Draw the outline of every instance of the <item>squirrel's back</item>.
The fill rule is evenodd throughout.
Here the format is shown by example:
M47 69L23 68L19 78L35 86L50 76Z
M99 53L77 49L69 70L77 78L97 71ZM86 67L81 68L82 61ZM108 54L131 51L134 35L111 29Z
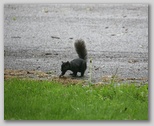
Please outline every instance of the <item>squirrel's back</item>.
M76 40L74 44L75 48L76 51L79 57L80 58L86 60L87 60L87 51L85 43L82 39L77 39L79 40Z

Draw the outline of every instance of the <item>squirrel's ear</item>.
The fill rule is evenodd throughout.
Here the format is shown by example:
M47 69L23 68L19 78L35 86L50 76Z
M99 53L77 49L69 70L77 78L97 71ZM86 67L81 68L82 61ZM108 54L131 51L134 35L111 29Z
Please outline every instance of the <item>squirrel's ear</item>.
M62 65L64 63L62 60Z

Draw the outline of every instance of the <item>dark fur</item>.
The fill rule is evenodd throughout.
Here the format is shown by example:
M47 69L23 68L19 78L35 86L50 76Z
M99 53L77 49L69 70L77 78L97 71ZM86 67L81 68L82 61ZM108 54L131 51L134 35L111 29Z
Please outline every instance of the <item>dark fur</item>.
M87 61L86 63L87 57L87 52L85 44L83 40L76 40L75 45L74 43L76 51L79 57L79 58L73 60L69 62L70 61L64 62L62 62L61 69L62 73L61 73L60 77L64 75L65 74L67 70L71 70L73 73L71 74L75 77L77 74L77 72L81 72L81 77L84 76L85 71L87 68Z

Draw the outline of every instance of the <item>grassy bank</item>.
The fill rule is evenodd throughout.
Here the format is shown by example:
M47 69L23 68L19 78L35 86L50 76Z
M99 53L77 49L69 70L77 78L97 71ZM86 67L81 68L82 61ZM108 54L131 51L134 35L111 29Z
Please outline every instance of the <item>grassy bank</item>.
M115 86L110 84L102 86L95 86L69 85L65 86L57 82L39 81L26 80L14 79L8 79L10 80L5 80L4 85L4 119L7 120L148 120L148 83L143 86L136 86L133 84L127 85L127 84L119 86Z

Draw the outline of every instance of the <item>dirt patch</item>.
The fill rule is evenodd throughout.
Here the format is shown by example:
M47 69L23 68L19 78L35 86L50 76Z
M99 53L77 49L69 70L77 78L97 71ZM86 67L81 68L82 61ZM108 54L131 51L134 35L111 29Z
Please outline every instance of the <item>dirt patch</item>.
M64 85L78 85L76 84L86 85L90 84L90 81L88 80L86 80L82 78L76 77L78 78L70 77L59 77L49 72L46 72L35 70L28 71L24 70L17 70L5 69L4 72L4 80L10 79L13 78L27 79L38 80L43 80L54 81L62 83ZM135 82L136 83L140 83L142 80L142 83L146 83L148 80L148 78L121 78L117 76L113 76L115 75L111 76L104 76L102 77L100 82L94 83L91 84L101 85L108 84L112 82L117 83L129 83L127 82L131 83Z
M48 79L49 77L49 75L41 71L32 71L18 70L5 69L4 74L4 79L15 78L15 77L20 78L24 78L39 79Z
M59 78L58 76L54 75L49 72L46 72L46 73L42 71L33 70L33 71L17 70L5 69L4 72L4 80L10 79L13 78L27 79L38 80L43 80L54 81L62 83L64 85L72 84L70 85L79 84L85 84L86 81L81 79L77 79L68 77L63 77Z

